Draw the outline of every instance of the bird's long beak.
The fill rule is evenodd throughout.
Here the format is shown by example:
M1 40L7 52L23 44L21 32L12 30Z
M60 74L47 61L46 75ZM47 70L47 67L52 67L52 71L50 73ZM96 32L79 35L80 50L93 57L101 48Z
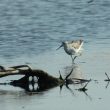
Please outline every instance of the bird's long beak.
M60 49L63 45L62 43L56 50Z

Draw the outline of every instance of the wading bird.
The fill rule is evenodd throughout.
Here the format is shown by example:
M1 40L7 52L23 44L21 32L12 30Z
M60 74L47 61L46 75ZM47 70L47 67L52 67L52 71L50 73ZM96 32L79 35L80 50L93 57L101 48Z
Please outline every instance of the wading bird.
M64 47L65 52L69 55L71 56L72 60L73 63L77 56L80 56L82 52L83 40L74 40L72 41L68 41L62 42L61 46L56 49L57 50L61 48L62 47ZM73 57L74 54L74 59Z

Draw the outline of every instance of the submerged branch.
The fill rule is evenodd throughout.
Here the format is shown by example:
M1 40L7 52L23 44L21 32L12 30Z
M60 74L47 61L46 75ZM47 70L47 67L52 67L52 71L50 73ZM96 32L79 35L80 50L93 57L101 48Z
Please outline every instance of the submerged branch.
M86 92L85 91L88 89L86 88L88 84L91 80L91 78L84 86L84 87L77 89L80 91Z
M66 77L65 79L63 79L61 74L59 70L60 77L58 78L54 77L50 75L46 72L42 70L35 69L31 69L28 65L20 65L18 66L9 67L9 69L5 69L5 68L0 71L0 78L5 77L11 75L24 75L21 79L17 80L14 80L10 82L10 86L11 85L23 88L27 91L30 91L29 86L31 82L34 92L35 91L41 91L47 89L57 86L61 86L62 87L63 85L74 84L74 80L79 80L81 84L82 83L91 81L90 80L82 79L72 78L74 79L69 79L68 77L72 74L73 70L73 68L70 72ZM34 88L34 84L36 84L37 82L38 88L35 90ZM88 83L82 88L80 88L80 90L82 89L82 92L84 88L85 90ZM37 80L35 81L34 82L34 77ZM25 69L23 68L26 67ZM31 81L30 80L31 78Z

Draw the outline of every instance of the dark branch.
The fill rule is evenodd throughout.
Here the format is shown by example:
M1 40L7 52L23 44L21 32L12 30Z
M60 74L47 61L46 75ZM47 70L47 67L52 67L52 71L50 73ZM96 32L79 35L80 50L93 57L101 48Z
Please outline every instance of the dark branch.
M84 91L88 90L86 88L88 84L91 80L91 78L85 85L84 87L77 89L80 91L86 92Z
M65 80L67 80L70 75L71 75L73 71L73 67L72 69L68 75L66 76Z
M60 76L59 79L63 80L60 70L59 72Z

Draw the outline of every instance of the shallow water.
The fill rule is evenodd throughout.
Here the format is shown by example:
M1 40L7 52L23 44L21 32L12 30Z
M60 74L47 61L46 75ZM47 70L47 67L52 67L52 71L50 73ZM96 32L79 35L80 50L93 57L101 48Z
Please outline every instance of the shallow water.
M65 85L60 92L60 87L56 87L41 93L30 95L24 90L20 88L7 85L6 86L0 85L0 108L3 108L3 110L17 110L21 109L30 110L37 109L41 110L46 109L55 109L62 110L60 109L68 110L76 109L80 110L85 109L94 110L92 109L98 110L109 109L109 104L110 96L109 98L110 85L107 86L107 82L103 81L106 79L105 72L109 75L110 67L109 69L110 59L110 52L108 51L110 47L110 36L110 0L95 0L89 4L87 0L1 0L0 3L0 48L0 64L6 67L16 65L27 64L34 68L42 69L43 70L54 76L59 77L58 71L60 70L63 77L71 70L71 58L65 53L63 49L56 51L56 48L60 45L61 41L67 40L80 39L80 38L84 40L84 51L81 57L77 58L75 62L75 67L74 72L71 77L74 77L75 74L88 79L92 79L92 81L88 84L87 89L87 93L81 92L77 90L82 85L69 85L71 90L67 89ZM5 82L16 79L18 79L22 76L9 76L11 77L1 78L0 82Z

